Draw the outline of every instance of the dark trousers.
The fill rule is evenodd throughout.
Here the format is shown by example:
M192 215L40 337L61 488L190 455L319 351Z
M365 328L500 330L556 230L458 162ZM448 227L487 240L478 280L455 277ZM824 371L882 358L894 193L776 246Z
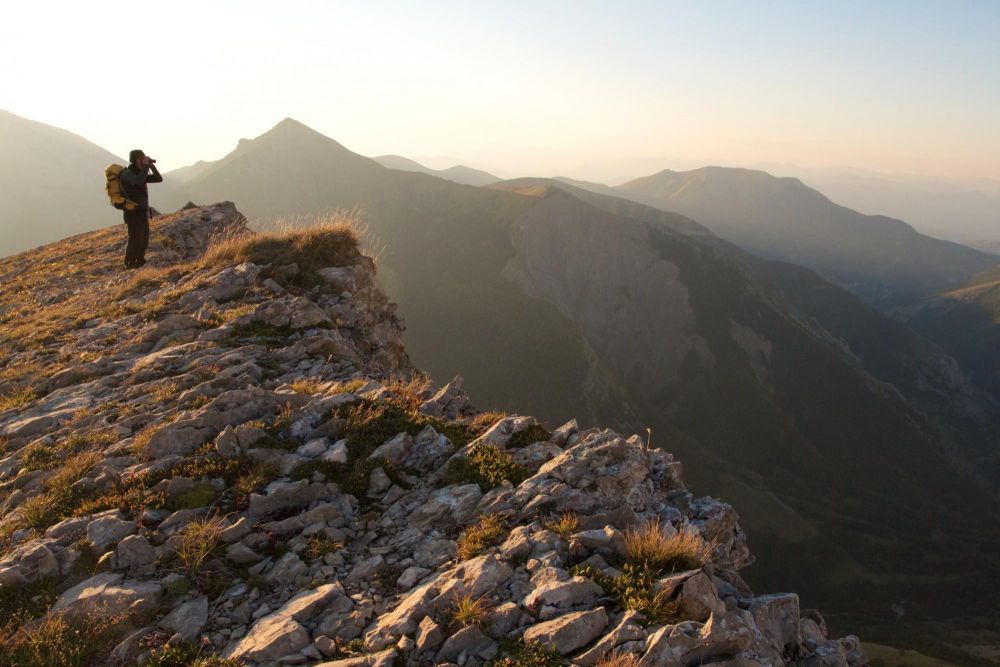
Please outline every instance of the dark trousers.
M149 223L148 210L144 209L129 211L124 211L124 218L128 231L128 241L125 256L125 268L137 268L145 264L145 253L148 246L149 236Z

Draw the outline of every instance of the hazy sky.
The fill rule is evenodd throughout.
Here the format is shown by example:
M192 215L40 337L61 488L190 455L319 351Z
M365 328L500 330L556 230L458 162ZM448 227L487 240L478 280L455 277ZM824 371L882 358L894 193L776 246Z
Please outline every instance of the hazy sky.
M139 145L169 168L225 155L241 137L258 135L290 115L366 155L453 156L507 173L565 174L607 178L636 169L642 174L670 164L792 162L808 167L837 164L916 174L1000 178L1000 1L878 2L781 1L519 2L358 2L238 1L85 3L50 1L42 4L4 3L0 9L0 108L74 131L120 155Z

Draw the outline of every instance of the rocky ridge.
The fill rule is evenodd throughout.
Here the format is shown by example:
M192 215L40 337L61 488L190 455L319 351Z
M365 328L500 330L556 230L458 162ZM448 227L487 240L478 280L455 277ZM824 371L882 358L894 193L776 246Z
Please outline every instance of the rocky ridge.
M531 417L479 412L462 390L460 377L442 388L432 387L412 368L401 342L402 324L374 281L375 267L343 229L255 236L232 204L188 208L154 222L150 267L130 277L116 270L122 235L109 229L3 262L0 305L5 329L0 420L0 604L10 620L0 635L0 651L18 651L18 639L49 623L83 623L112 618L115 630L94 653L95 664L402 665L609 665L866 665L857 638L830 639L820 613L801 609L795 594L753 595L738 573L753 560L734 509L716 499L695 497L683 484L680 463L644 438L566 424L551 432ZM77 252L72 281L46 281L44 259L65 264ZM33 340L24 334L58 318L73 324Z

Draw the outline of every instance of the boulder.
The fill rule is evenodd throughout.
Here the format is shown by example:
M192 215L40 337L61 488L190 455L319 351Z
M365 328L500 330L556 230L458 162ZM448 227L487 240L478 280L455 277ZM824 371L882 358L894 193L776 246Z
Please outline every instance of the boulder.
M290 616L284 614L276 613L264 617L254 624L247 634L225 652L225 657L257 662L275 661L287 655L297 653L311 643L310 635L304 626Z
M608 622L608 616L603 606L592 610L567 613L552 620L540 623L528 628L523 635L525 641L537 642L561 654L566 655L591 643L605 628Z
M208 619L208 599L204 595L187 601L179 605L160 621L160 626L178 635L185 641L195 641Z

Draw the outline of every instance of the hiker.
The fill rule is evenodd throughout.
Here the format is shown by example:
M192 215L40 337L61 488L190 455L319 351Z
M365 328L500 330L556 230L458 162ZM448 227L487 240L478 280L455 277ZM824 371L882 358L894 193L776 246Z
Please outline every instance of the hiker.
M126 198L139 206L133 210L125 209L123 215L128 231L128 240L125 256L125 268L139 268L145 264L145 254L149 239L149 200L147 183L161 183L163 179L156 166L154 161L141 150L135 149L129 153L130 165L121 171L120 178L122 193Z

